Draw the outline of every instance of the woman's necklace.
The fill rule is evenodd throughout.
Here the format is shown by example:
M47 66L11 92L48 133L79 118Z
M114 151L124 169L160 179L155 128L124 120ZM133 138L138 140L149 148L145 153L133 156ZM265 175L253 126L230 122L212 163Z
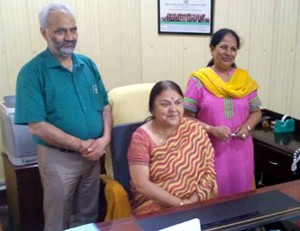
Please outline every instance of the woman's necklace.
M164 144L168 138L167 136L163 135L160 134L158 130L156 133L156 135L158 139L160 144Z
M169 132L163 132L162 133L163 129L159 129L161 128L154 122L156 121L153 121L153 126L152 124L153 128L152 130L154 137L155 135L157 142L158 140L160 144L164 144L169 137L172 132L171 131L169 135Z
M165 143L166 139L159 137L159 141L161 145L162 144Z

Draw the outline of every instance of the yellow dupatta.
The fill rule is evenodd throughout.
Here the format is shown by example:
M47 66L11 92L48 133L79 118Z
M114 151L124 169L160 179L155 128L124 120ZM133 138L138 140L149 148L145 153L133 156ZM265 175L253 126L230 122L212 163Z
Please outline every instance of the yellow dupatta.
M229 82L224 82L211 68L207 67L208 68L202 68L192 73L190 77L196 77L200 80L207 90L213 94L218 97L225 97L242 98L244 97L253 91L258 89L258 85L249 75L246 70L236 68Z

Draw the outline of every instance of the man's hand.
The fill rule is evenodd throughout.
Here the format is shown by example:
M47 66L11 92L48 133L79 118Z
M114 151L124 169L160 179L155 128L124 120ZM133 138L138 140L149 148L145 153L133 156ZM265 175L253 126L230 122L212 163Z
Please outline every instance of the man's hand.
M96 161L104 155L106 149L107 143L104 138L100 138L96 139L91 139L84 141L82 141L80 150L79 150L82 155L82 156L91 161Z

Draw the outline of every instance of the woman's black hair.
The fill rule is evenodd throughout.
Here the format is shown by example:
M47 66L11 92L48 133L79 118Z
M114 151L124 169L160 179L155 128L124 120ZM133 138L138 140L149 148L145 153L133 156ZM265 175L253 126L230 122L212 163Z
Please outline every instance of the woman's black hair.
M156 99L162 92L166 90L171 89L177 92L180 96L184 97L183 93L181 89L178 84L170 80L164 80L156 83L153 87L150 93L149 102L149 110L152 115L151 117L146 120L155 118L153 116L154 103Z
M235 31L232 30L227 28L223 28L214 33L211 39L209 47L212 49L214 49L222 40L227 34L230 34L235 37L237 44L237 48L240 49L240 38ZM214 64L214 60L212 58L207 65L207 67L212 66ZM234 65L233 63L233 67L236 67L235 63Z

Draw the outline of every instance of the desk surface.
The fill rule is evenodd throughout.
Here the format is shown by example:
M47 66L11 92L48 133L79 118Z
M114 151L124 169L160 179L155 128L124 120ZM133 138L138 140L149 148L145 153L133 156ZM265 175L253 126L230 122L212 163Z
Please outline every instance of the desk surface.
M258 128L253 131L252 136L255 140L265 144L271 147L277 148L277 149L291 153L292 153L300 147L300 136L292 132L293 133L275 133L270 129L269 129Z
M279 133L274 133L272 129L265 129L260 125L256 126L252 133L253 138L258 141L277 148L278 149L292 153L297 149L300 147L300 121L296 119L295 120L295 132ZM277 118L278 119L280 120L283 115L266 109L262 109L262 113L263 117L265 116L269 116L274 122Z
M100 223L98 225L102 231L110 231L125 230L138 231L142 231L138 223L141 219L153 217L163 216L182 211L193 210L191 209L199 208L210 205L230 201L237 200L261 194L267 192L271 192L277 190L299 202L300 202L300 180L290 182L276 185L258 189L228 197L220 198L203 202L185 206L179 207L175 207L163 210L163 211L152 214L136 217L130 217L125 219L121 219L110 222L106 222Z

